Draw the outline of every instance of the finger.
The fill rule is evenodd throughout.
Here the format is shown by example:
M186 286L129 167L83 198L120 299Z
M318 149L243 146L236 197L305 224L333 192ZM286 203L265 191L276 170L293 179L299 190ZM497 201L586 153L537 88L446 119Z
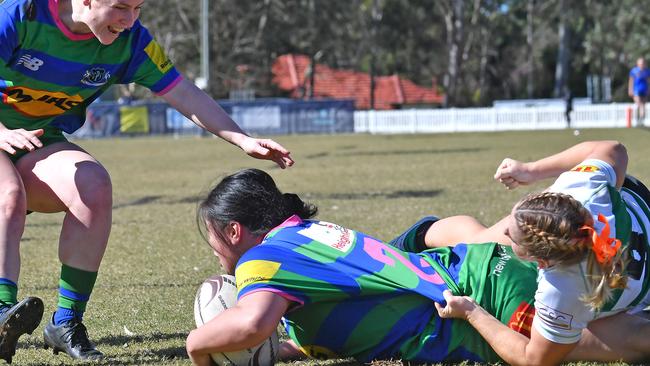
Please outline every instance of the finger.
M517 188L520 185L518 181L514 180L510 183L505 185L508 190L510 190Z
M42 147L42 144L40 140L32 134L28 133L23 134L21 133L17 138L23 146L21 147L24 149L31 151L35 150L38 147Z
M494 175L494 179L498 179L504 175L505 174L511 172L511 169L509 169L511 165L511 159L509 158L505 158L498 166Z
M515 180L514 178L509 177L507 178L501 178L500 177L499 182L505 185L513 184L511 183L515 182Z
M498 180L510 177L512 173L512 169L511 166L503 166L498 169L495 173L494 178L496 180Z
M272 156L271 151L267 148L257 143L254 147L254 148L251 155L255 155L268 159L272 158Z
M287 156L283 156L282 158L284 162L287 167L293 166L295 162L294 161L289 155L285 155Z
M274 154L272 155L272 159L281 169L285 169L286 167L285 161L284 160L282 156L278 156L278 154Z
M17 152L16 151L9 143L5 142L1 143L0 144L0 149L5 151L10 154L13 155Z
M14 134L10 140L8 141L12 146L17 148L20 149L32 151L34 147L24 136L18 133L19 134Z
M27 139L30 143L39 148L43 146L42 143L38 137L42 135L44 130L40 129L38 130L28 131L24 131L24 130L20 131L21 135Z
M435 306L439 316L441 317L445 317L445 309L442 305L437 302L434 302L434 306Z
M288 155L291 153L281 145L273 140L269 139L261 139L263 140L258 140L260 144L261 145L271 150L277 151L283 155Z
M449 289L443 291L443 296L448 303L453 296L453 295Z

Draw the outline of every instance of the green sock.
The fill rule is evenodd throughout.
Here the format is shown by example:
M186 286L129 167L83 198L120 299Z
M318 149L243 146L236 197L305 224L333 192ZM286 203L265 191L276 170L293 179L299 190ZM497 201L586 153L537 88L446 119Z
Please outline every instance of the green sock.
M61 308L72 309L78 312L84 312L89 298L94 286L97 276L97 272L90 272L75 268L62 264L60 281L58 306Z
M17 284L9 279L4 278L0 278L0 302L9 304L13 304L17 303Z

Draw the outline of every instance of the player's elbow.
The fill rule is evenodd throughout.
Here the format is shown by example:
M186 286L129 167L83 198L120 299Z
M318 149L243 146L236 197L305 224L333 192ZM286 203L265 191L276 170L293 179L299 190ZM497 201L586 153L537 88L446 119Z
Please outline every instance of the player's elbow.
M612 160L615 165L627 166L628 159L628 155L626 147L619 141L615 140L601 140L603 141L598 141L586 142L592 147L592 153L602 156L607 157Z
M186 349L187 353L191 360L194 360L198 358L202 355L207 354L205 348L197 335L196 330L192 330L189 334L186 340Z
M241 319L240 328L240 338L246 341L246 347L252 347L262 342L270 337L277 329L277 323L273 324L264 317L262 316L252 314Z
M612 150L617 156L621 156L625 158L626 161L628 156L626 147L619 141L611 141L612 146Z
M623 172L625 172L627 168L628 162L628 155L626 147L622 143L618 141L609 141L610 145L609 148L611 152L611 155L614 161L614 164Z

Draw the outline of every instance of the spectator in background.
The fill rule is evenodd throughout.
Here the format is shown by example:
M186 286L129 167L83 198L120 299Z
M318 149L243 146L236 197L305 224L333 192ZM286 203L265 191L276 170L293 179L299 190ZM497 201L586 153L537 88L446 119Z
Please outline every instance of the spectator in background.
M565 87L564 91L565 111L565 119L567 124L567 128L571 128L571 113L573 110L573 95L571 91L568 87Z
M636 116L637 124L642 125L645 117L645 107L648 91L648 80L650 77L650 71L646 67L644 57L637 58L636 66L632 68L629 74L628 91L629 96L633 99L636 106Z

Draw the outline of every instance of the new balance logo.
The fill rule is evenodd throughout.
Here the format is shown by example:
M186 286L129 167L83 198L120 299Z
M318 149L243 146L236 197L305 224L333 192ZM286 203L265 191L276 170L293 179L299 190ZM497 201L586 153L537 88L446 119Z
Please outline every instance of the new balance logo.
M37 71L44 63L44 61L35 57L30 57L32 56L28 54L24 55L18 60L17 65L21 65L21 64L25 67L33 71Z

